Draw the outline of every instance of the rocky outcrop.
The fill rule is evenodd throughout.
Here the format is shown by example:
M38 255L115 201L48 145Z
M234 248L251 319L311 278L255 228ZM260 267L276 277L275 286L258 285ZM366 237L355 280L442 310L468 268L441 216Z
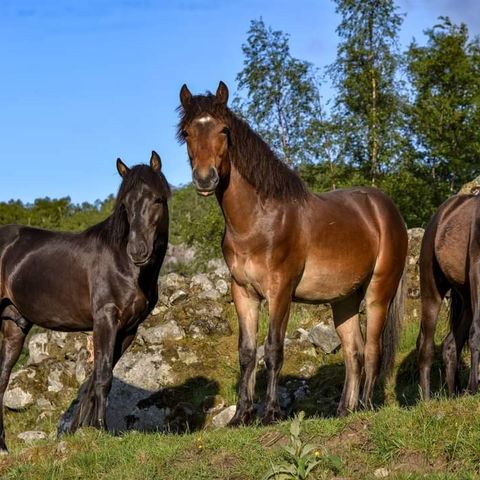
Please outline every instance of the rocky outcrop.
M480 192L480 175L473 180L462 186L462 187L459 192L461 194L471 194L471 193L475 194L479 194Z

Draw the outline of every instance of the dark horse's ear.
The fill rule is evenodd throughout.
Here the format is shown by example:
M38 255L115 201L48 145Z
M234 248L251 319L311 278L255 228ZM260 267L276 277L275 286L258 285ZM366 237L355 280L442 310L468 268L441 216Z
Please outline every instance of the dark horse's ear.
M222 81L220 81L216 92L216 98L218 103L222 104L226 104L228 100L229 93L227 85Z
M152 169L155 173L159 173L161 169L162 165L161 159L159 155L154 151L152 151L150 162L150 165Z
M117 170L121 177L125 177L125 175L129 172L129 168L124 164L120 158L117 158L116 167L117 165Z
M183 84L183 85L180 91L180 99L181 105L185 108L189 106L192 96L192 95L188 88L186 84Z

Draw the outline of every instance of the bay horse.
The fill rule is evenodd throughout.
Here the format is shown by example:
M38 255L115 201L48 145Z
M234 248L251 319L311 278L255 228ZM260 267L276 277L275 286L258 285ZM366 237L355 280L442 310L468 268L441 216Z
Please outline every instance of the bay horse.
M3 420L3 396L8 384L11 371L19 356L27 334L33 324L49 329L69 332L93 330L94 366L68 432L83 426L105 428L106 400L112 384L113 367L133 340L139 325L153 309L158 299L158 275L167 249L169 221L167 201L170 195L170 188L161 171L161 161L159 155L152 151L150 165L138 165L128 169L121 159L117 159L117 170L123 178L112 213L107 219L80 233L55 232L18 225L8 225L0 228L0 314L3 337L0 354L0 450L7 451Z
M460 355L467 340L471 354L471 365L468 390L475 394L478 389L478 368L480 348L480 198L477 194L463 194L453 196L443 203L427 225L422 242L419 264L420 268L420 285L422 310L420 331L417 341L419 376L422 395L427 401L430 397L430 374L434 351L434 336L437 320L442 302L448 291L451 291L450 314L450 331L443 344L442 350L448 394L453 395L460 391L459 376Z
M215 95L210 93L193 96L185 84L181 89L177 138L186 143L191 166L193 183L199 193L206 196L215 193L224 216L225 228L222 244L223 254L232 276L231 290L239 322L239 351L240 375L237 410L229 425L247 424L252 420L259 308L262 298L268 302L269 328L265 344L265 362L267 374L267 390L263 422L267 425L280 417L277 388L283 357L284 339L292 301L331 304L337 333L341 340L345 357L346 377L337 413L343 415L357 408L363 370L365 377L361 402L370 406L375 382L380 371L387 372L393 364L404 295L400 283L403 276L408 241L405 224L397 208L387 196L375 188L358 188L334 191L317 195L310 193L300 178L277 157L266 143L249 126L228 108L228 87L221 81ZM364 297L368 318L365 344L360 328L358 310Z

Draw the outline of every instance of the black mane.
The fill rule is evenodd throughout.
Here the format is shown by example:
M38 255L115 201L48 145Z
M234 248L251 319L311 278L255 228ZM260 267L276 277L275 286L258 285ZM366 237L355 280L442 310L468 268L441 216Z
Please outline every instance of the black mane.
M186 108L180 106L177 110L181 116L177 131L177 138L182 144L185 140L182 133L185 127L199 116L207 114L224 122L230 130L230 138L229 157L243 178L251 184L259 194L267 198L285 199L302 201L306 199L308 192L307 188L298 175L279 159L269 146L257 133L253 131L247 123L238 117L225 105L219 102L214 94L208 93L204 95L198 95L191 98L189 104Z
M123 179L118 191L112 214L103 221L87 229L85 232L88 236L95 236L111 246L120 246L126 244L129 231L129 225L125 209L123 202L127 194L132 190L136 189L140 183L146 184L149 188L155 192L158 197L165 201L170 197L171 193L170 188L167 181L162 173L155 173L148 165L140 164L130 168Z

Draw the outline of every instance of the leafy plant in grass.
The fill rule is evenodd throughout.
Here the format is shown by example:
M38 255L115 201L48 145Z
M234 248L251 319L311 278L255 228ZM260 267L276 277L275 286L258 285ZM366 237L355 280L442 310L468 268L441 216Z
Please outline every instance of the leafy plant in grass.
M278 465L272 465L268 473L264 476L263 480L286 480L291 479L302 480L306 480L315 467L321 463L320 457L320 453L314 445L304 443L301 439L300 435L305 414L302 410L293 420L290 427L290 443L284 448L285 454L285 462Z

